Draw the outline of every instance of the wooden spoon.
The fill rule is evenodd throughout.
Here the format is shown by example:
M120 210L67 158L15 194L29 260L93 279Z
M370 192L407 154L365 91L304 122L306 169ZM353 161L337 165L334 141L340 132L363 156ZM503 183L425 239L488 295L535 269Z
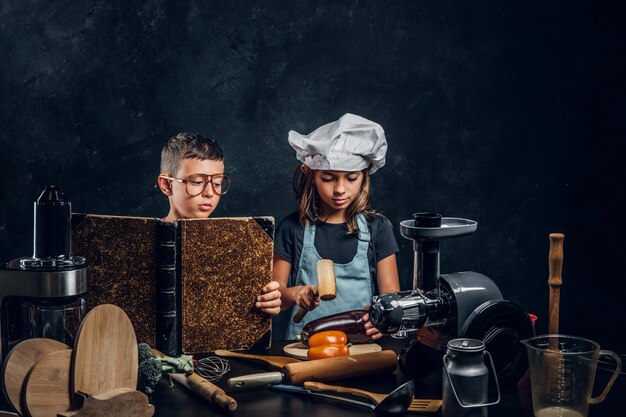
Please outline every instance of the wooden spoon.
M47 355L34 365L25 382L24 395L24 403L30 417L56 417L58 413L65 412L69 410L71 404L70 385L70 374L72 351L71 349L65 349Z
M125 388L136 389L138 373L138 353L136 336L131 321L122 309L112 304L104 304L96 307L89 312L82 322L77 335L74 350L74 356L72 364L72 393L83 393L93 396L119 388Z
M291 363L300 362L300 360L295 358L288 357L282 356L269 356L239 353L226 350L216 350L214 353L219 356L237 358L246 360L259 361L280 369L286 364Z
M53 339L39 338L25 340L16 345L9 353L5 361L3 368L3 377L2 384L9 403L20 415L24 415L24 410L21 402L22 394L27 376L32 367L48 354L63 350L69 350L70 347Z

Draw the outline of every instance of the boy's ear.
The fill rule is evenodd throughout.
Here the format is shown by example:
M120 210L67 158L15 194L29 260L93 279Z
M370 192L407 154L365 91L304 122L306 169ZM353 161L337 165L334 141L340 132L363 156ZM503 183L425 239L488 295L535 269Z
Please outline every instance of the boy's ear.
M171 180L164 178L159 175L157 178L157 184L161 191L167 196L171 196L172 194Z

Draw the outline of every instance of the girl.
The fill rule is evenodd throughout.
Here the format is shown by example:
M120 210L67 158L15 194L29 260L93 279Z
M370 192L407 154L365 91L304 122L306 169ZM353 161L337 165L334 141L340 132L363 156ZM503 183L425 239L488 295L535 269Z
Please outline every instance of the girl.
M365 308L374 294L400 291L396 261L398 249L390 222L384 217L370 210L370 175L384 165L387 145L383 129L380 125L356 115L346 114L338 120L320 127L309 135L301 135L293 131L289 131L289 142L296 151L296 156L302 163L294 173L294 189L298 203L298 211L281 220L276 233L273 276L280 286L282 310L296 306L291 313L286 339L293 339L310 320L344 311ZM335 300L321 302L312 290L317 282L316 264L319 259L331 259L334 263L337 291ZM298 309L310 311L301 322L296 324L292 319ZM374 339L383 336L366 321L366 332Z

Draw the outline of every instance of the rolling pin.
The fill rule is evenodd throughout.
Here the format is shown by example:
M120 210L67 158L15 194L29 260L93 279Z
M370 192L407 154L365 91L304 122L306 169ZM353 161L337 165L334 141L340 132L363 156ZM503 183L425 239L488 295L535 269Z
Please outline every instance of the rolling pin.
M226 394L225 391L220 388L209 381L194 373L187 375L180 373L169 373L168 375L174 380L207 400L209 403L218 405L223 409L230 412L234 411L237 407L237 402L231 397ZM155 349L151 349L155 354L162 357L166 355Z
M306 381L315 381L326 382L393 371L397 368L397 354L389 349L379 352L373 352L350 356L328 358L292 363L284 365L280 372L271 372L254 374L231 378L227 381L229 391L238 391L257 388L263 388L271 384L284 382L294 385L302 385Z

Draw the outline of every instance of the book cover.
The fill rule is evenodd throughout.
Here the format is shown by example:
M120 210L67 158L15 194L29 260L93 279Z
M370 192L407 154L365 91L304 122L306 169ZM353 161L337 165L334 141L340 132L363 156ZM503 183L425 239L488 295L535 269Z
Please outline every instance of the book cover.
M139 340L158 348L168 355L176 356L181 353L209 352L218 349L247 349L253 346L270 347L271 319L254 308L254 303L263 286L271 280L272 268L274 219L270 217L215 218L180 220L172 224L153 218L72 214L72 252L87 259L90 266L90 290L87 296L88 309L103 303L117 304L128 314L132 321Z

